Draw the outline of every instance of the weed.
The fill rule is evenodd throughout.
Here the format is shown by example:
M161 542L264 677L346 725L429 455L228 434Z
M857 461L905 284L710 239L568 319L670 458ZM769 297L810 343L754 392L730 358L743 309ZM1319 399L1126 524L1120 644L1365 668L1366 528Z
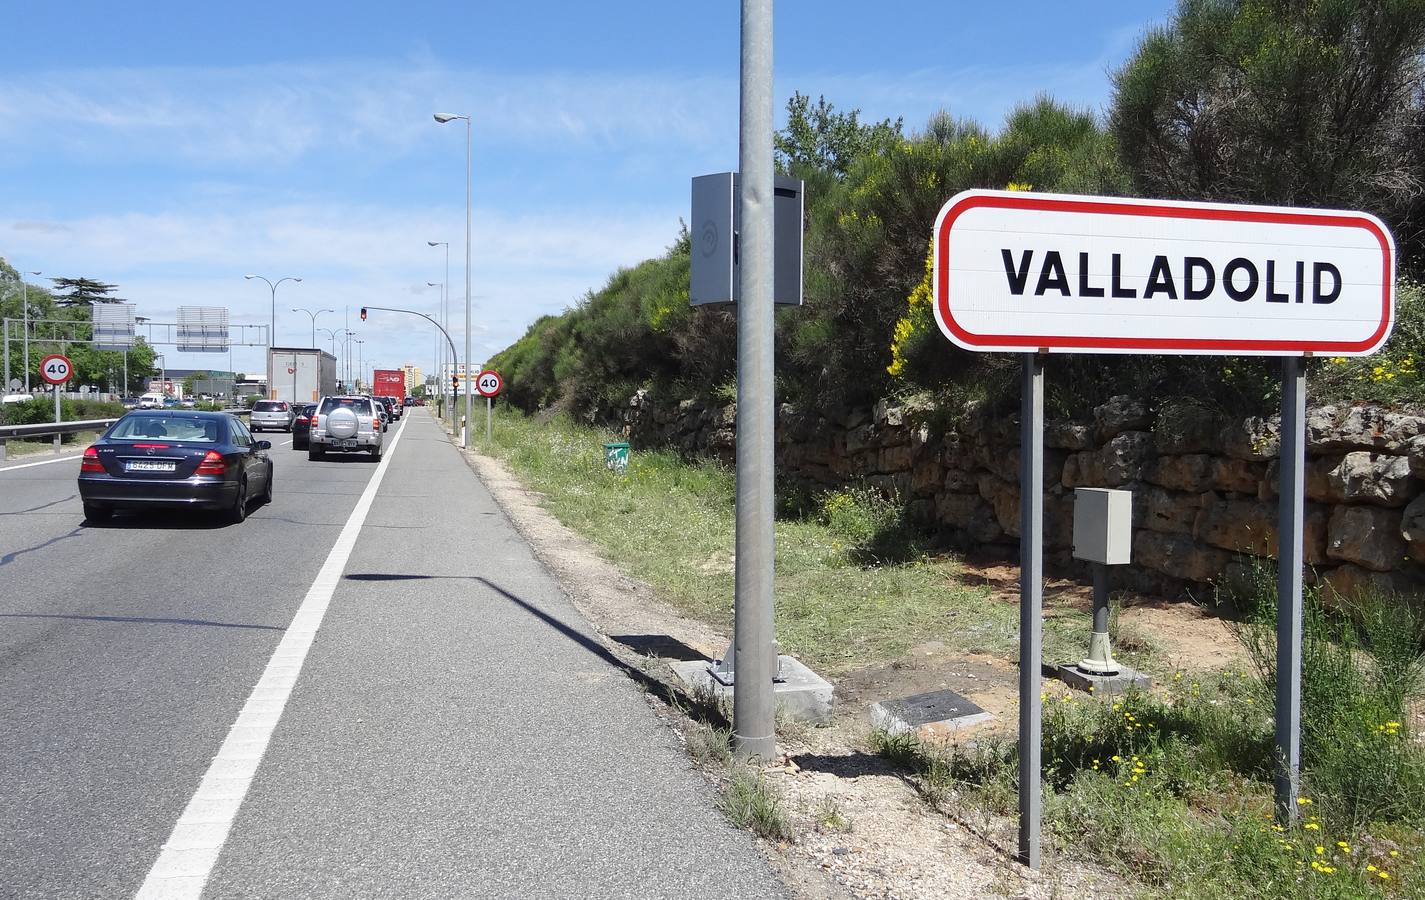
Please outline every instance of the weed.
M732 746L730 730L713 726L700 722L694 722L686 734L687 752L699 766L718 765L727 766L732 760Z
M821 798L814 811L814 816L819 826L825 831L840 833L846 833L852 830L851 822L847 819L835 798L828 795Z
M782 841L792 840L793 832L783 810L781 798L759 770L745 766L734 766L719 801L719 807L736 826L747 828L766 839Z

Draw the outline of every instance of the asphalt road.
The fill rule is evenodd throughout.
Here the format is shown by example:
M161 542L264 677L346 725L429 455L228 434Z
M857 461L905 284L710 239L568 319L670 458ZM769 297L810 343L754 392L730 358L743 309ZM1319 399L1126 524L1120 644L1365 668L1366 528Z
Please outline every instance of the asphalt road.
M220 767L265 671L318 576L378 466L363 455L311 462L274 434L275 500L232 527L194 515L121 516L105 527L84 527L75 486L78 460L0 470L0 897L131 897L143 886L153 895L221 897L776 896L782 890L749 836L728 827L679 747L424 410L409 414L361 524L344 565L334 570L329 607L294 674L268 745L256 752L231 826L217 829L199 876L165 880L172 868L156 864L166 842L180 848L175 823L192 817L194 793Z

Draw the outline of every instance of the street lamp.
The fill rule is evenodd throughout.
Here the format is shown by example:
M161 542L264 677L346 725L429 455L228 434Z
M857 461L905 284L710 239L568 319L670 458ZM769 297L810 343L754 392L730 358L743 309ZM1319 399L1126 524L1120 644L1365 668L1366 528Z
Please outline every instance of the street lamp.
M161 375L161 392L166 398L167 394L166 363L166 359L164 354L155 354L154 359L157 362L163 360L159 364Z
M445 354L445 347L440 343L439 336L435 336L436 349L435 360L434 362L437 373L443 380L444 376L444 366L443 361ZM427 282L427 286L437 286L441 288L442 296L442 313L444 309L444 298L446 285L442 282ZM440 396L444 399L445 393L443 389ZM443 322L442 327L449 328Z
M277 346L277 286L285 281L302 281L295 275L285 275L275 281L260 275L246 275L241 276L249 281L255 278L267 282L267 286L272 290L272 321L267 327L267 390L271 394L273 381L276 374L272 367L272 348Z
M465 120L467 124L466 221L465 302L465 363L467 367L464 382L465 413L462 434L462 448L469 448L468 438L472 408L471 349L471 295L470 291L471 271L471 254L470 250L471 234L471 189L472 167L472 128L470 116L447 113L437 113L433 115L437 122L443 124L459 119Z
M20 278L22 289L22 306L24 322L23 331L23 340L24 390L26 394L30 393L29 335L29 310L27 296L27 283L24 277L25 273L36 276L43 274L38 271L21 272ZM5 376L8 380L8 371Z
M342 333L343 329L314 328L315 331L321 331L328 334L331 342L331 353L335 359L335 349L336 335Z
M293 308L291 312L302 312L306 313L311 317L312 335L312 349L316 349L315 338L316 327L315 324L315 319L322 314L326 313L335 312L331 309L324 309L314 312L306 308Z
M427 241L428 246L433 247L440 246L444 247L445 255L445 278L442 285L441 327L448 332L449 328L448 297L449 271L449 243L445 241ZM448 392L444 385L446 376L444 370L446 349L444 345L439 345L439 352L440 360L438 368L438 373L441 384L441 397L445 398ZM447 413L449 410L449 402L443 402L443 407Z
M364 372L364 353L362 346L366 341L362 339L354 339L351 341L357 345L358 361L358 365L356 371L355 386L359 392L360 386L360 380Z

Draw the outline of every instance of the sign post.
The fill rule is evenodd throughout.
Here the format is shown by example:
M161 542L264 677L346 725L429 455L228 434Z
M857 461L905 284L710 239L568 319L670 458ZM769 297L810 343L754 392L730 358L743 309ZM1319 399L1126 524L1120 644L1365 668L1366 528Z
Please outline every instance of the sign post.
M44 357L40 362L40 371L42 379L53 386L54 398L54 420L57 425L62 422L61 400L60 389L73 375L73 366L68 357L60 354L52 354ZM61 447L62 434L56 432L53 441L54 450L58 451Z
M1044 368L1042 355L1033 353L1023 354L1020 463L1021 529L1020 669L1019 744L1019 853L1022 861L1033 870L1040 866L1041 791L1040 786L1042 715L1040 696L1042 642L1043 474L1043 434Z
M969 190L948 200L938 216L933 237L935 317L944 336L964 350L1024 354L1021 460L1021 569L1019 854L1027 866L1039 866L1041 725L1039 688L1042 616L1043 359L1049 353L1143 353L1167 355L1250 355L1283 357L1282 427L1279 538L1275 791L1278 816L1285 823L1297 815L1300 751L1305 380L1302 358L1314 355L1365 356L1383 346L1394 324L1394 241L1379 219L1357 212Z
M498 373L492 370L485 370L479 374L476 387L480 395L487 400L487 424L486 441L487 445L492 441L492 410L493 398L499 395L503 386L502 378Z

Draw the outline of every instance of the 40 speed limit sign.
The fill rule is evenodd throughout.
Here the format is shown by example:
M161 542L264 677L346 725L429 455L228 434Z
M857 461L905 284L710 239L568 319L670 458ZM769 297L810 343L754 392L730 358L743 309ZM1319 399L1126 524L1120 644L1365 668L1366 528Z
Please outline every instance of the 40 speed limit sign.
M498 396L502 390L503 384L502 378L497 372L486 370L479 374L476 385L477 391L482 397L491 398Z
M68 357L58 354L52 354L44 357L40 362L40 373L43 380L53 385L65 384L73 375L73 366L71 361Z

